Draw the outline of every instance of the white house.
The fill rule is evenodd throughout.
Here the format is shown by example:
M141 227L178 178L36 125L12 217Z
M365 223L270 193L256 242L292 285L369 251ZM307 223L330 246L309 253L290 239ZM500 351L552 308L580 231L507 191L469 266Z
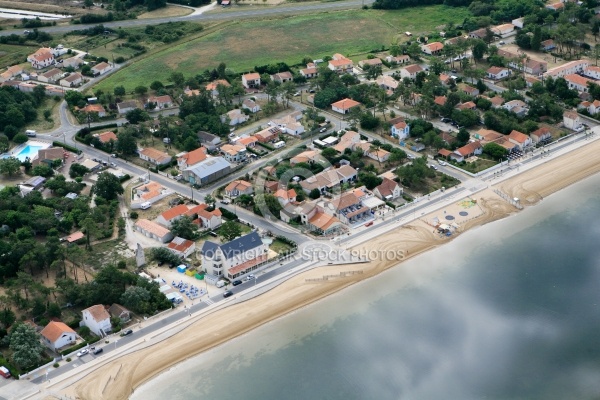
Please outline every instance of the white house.
M45 68L55 63L55 58L50 48L41 48L32 54L27 57L27 61L31 63L32 67L36 69L40 69Z
M346 98L331 104L332 110L341 114L347 114L352 108L357 107L361 105L362 104L350 98Z
M144 160L156 165L164 165L170 163L172 159L172 157L166 153L156 149L152 148L145 148L145 149L138 151L139 157Z
M82 82L83 80L83 76L76 72L60 80L59 84L64 87L75 87L79 86Z
M161 109L173 107L173 102L172 98L168 95L164 95L160 96L150 96L147 101L147 104L154 104L156 108L157 109Z
M109 71L112 70L113 67L109 64L105 62L101 62L91 68L91 72L95 75L103 75Z
M175 237L167 246L168 249L176 255L183 258L186 258L193 254L196 248L196 244L194 241L186 239L179 237Z
M203 203L189 209L186 215L193 217L196 216L198 217L192 221L197 224L202 228L215 229L222 224L222 212L217 208L211 211L207 211L208 205Z
M188 208L185 204L180 204L169 209L160 214L156 219L156 222L162 225L167 227L171 227L172 223L177 220L184 216L188 212Z
M410 127L403 118L399 117L394 119L390 121L391 125L391 137L397 138L401 141L405 139L409 136L410 132Z
M556 78L559 77L563 77L567 75L580 73L590 66L589 60L576 60L574 61L568 62L560 66L555 67L548 70L544 73L544 76L551 76Z
M591 78L598 80L600 80L600 67L594 66L588 66L583 72L584 75Z
M109 314L103 305L94 305L82 311L82 320L80 323L81 326L86 326L96 335L100 337L104 337L112 331L112 328Z
M595 81L579 75L577 74L571 74L564 76L564 78L570 88L582 93L587 93L589 88L588 87L588 83L595 83Z
M421 46L422 51L426 54L431 55L436 55L441 53L443 49L444 45L440 42L431 42L433 43L426 44Z
M229 123L230 124L228 125L233 126L244 123L244 122L248 121L249 117L249 116L245 114L239 109L233 109L221 117L222 122L226 123L228 119Z
M494 66L487 69L486 73L488 78L495 80L499 80L507 77L511 74L510 73L509 69L504 67L498 67Z
M338 53L333 55L332 59L328 61L328 68L333 71L339 74L348 73L352 73L353 69L353 62L349 59L342 55Z
M518 18L511 21L515 28L517 28L522 29L524 25L524 18L522 17L520 18Z
M400 74L401 78L408 78L413 80L417 78L416 77L417 73L424 71L423 70L419 65L415 64L411 65L409 65L404 67L400 69Z
M393 200L402 196L403 190L401 186L396 182L386 177L384 177L381 184L373 189L374 195L380 199L385 201L389 201Z
M563 114L563 124L565 128L573 130L581 130L582 124L580 116L574 111L565 111Z
M534 144L545 141L548 141L552 139L552 137L551 133L549 129L545 127L543 127L533 132L531 132L530 136Z
M172 240L174 236L169 229L162 226L155 222L144 219L139 219L134 226L136 231L141 233L147 237L151 238L158 241L162 243L166 243Z
M207 273L215 277L225 276L229 279L234 279L246 274L255 270L263 263L267 261L268 247L262 240L257 231L252 232L228 242L220 245L207 240L205 241L201 251L202 266L206 269Z
M531 138L527 135L521 132L514 130L508 135L508 141L516 145L517 148L521 151L522 151L527 147L529 147L532 143L532 142Z
M260 111L261 109L260 105L253 100L251 99L245 99L242 104L242 108L247 109L251 112L254 113L256 113Z
M260 76L258 73L250 73L242 75L242 85L246 88L256 88L260 86L261 85L261 81Z
M300 110L292 113L281 118L274 119L270 121L269 126L276 126L281 129L281 131L291 135L296 136L302 134L305 130L304 126L299 122L302 118L302 114Z
M76 332L68 326L62 322L50 321L40 333L44 345L53 351L57 350L76 343L77 336Z
M273 82L282 83L288 82L293 80L293 76L290 71L286 71L282 72L271 75L271 78Z

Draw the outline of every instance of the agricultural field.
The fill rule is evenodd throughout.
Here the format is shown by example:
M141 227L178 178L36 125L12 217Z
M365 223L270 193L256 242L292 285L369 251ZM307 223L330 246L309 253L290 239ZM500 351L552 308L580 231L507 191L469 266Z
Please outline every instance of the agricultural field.
M5 67L17 63L21 64L26 62L26 59L28 55L36 51L40 47L37 46L11 45L7 44L0 44L0 66Z
M303 57L319 58L339 52L349 56L364 54L405 38L403 32L410 31L414 34L427 33L449 22L461 23L469 14L467 9L442 6L429 6L395 11L371 10L359 10L332 12L298 16L266 21L253 21L225 24L218 30L197 39L173 46L136 62L99 83L98 89L109 90L118 85L124 85L129 92L139 85L146 85L155 80L166 81L172 71L182 72L186 76L193 76L207 69L213 69L222 61L235 73L250 71L254 66L283 61L291 65L299 64Z

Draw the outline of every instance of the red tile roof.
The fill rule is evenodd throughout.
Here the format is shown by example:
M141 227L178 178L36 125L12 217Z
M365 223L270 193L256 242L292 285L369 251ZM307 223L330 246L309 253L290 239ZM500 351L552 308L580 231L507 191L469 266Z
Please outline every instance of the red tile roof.
M65 333L75 333L75 331L62 322L52 321L39 333L43 336L49 340L50 342L54 342L58 339Z

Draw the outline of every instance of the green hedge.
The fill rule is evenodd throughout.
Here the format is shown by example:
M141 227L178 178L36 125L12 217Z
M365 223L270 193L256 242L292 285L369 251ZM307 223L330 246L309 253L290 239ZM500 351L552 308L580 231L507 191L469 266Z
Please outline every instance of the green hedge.
M110 123L112 124L108 124L99 126L91 127L89 130L90 132L95 131L108 129L112 128L116 128L118 127L117 123Z
M119 181L122 183L132 178L131 177L129 174L126 174L122 176L119 179Z
M219 207L219 209L221 212L223 217L228 220L234 220L234 221L238 220L238 215L224 208L220 207Z
M82 151L74 147L67 144L56 141L54 141L53 140L52 145L56 147L61 147L69 151L73 152L77 154L81 154Z
M80 349L88 345L88 343L87 341L83 341L83 342L79 344L65 350L61 351L61 353L60 354L64 356Z
M297 247L297 243L294 241L284 236L276 236L276 239L281 241L293 247Z
M269 144L267 143L257 142L258 144L259 145L271 151L275 150L275 148Z
M393 209L396 209L396 205L388 201L384 202L386 203L386 205Z

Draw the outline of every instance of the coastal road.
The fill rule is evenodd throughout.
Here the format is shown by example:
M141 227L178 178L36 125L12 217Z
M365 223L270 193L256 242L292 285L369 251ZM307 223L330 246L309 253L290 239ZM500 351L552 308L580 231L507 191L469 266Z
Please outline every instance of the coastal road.
M179 21L209 22L212 21L235 20L268 17L284 15L295 15L304 13L334 11L355 8L359 8L363 5L371 5L375 0L347 0L334 2L312 3L305 4L299 3L270 7L261 5L235 6L226 10L221 10L204 14L197 14L193 13L189 15L176 17L168 17L149 19L137 19L102 23L105 27L118 28L137 27ZM63 33L90 28L99 24L81 24L77 25L70 25L47 27L39 29L49 33ZM0 30L0 36L5 36L13 34L23 34L23 29Z

